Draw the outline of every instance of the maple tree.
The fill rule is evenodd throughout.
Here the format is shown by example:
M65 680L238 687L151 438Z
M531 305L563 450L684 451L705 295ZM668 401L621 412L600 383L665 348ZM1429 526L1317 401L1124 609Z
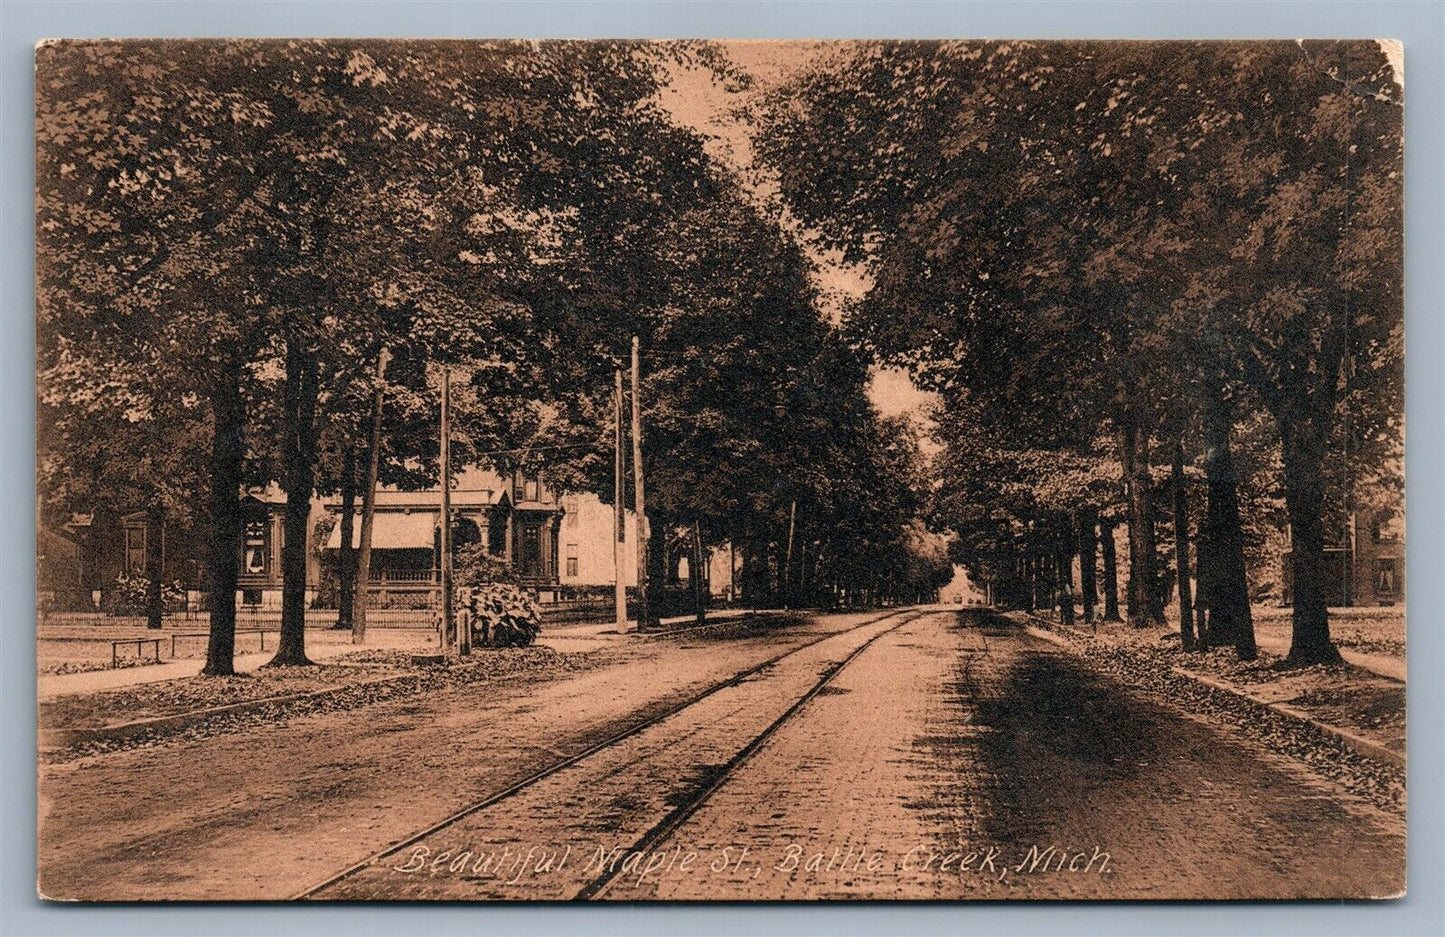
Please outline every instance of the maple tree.
M41 367L65 428L87 414L96 420L48 448L60 476L73 469L83 434L118 445L117 412L91 405L98 387L124 401L149 400L148 427L186 422L192 445L148 450L188 463L184 472L136 451L115 466L137 484L159 473L205 490L211 627L206 673L231 672L242 486L278 481L284 493L281 639L274 665L305 664L306 528L314 493L338 491L350 507L370 452L374 400L381 398L380 481L410 488L438 484L435 436L437 368L452 368L459 382L455 463L548 464L561 483L598 486L609 376L633 334L648 348L647 424L659 522L706 528L708 540L776 538L776 514L827 480L783 445L806 426L827 426L835 393L851 394L850 417L868 423L861 370L831 373L846 383L816 387L804 406L798 389L829 332L815 311L800 250L742 199L734 180L706 157L699 135L676 125L655 100L668 65L704 66L728 82L741 80L712 47L697 43L424 43L229 40L149 43L122 51L109 43L53 43L40 52L39 224L42 249ZM339 569L345 591L356 593L357 563L347 556ZM895 547L904 521L888 516ZM740 506L756 519L731 521Z
M1211 613L1208 637L1253 655L1238 487L1230 456L1231 430L1254 401L1274 415L1284 459L1283 483L1294 542L1294 661L1333 660L1323 606L1322 459L1336 411L1346 397L1387 398L1398 344L1399 108L1387 62L1374 43L1004 43L867 43L844 63L822 67L775 95L762 112L758 143L795 211L818 228L822 243L871 268L875 283L852 324L875 353L911 369L923 385L977 406L984 419L1007 423L1011 448L1077 446L1103 429L1115 433L1129 516L1131 618L1160 620L1164 580L1156 571L1153 447L1191 410L1205 419L1209 508L1201 555Z

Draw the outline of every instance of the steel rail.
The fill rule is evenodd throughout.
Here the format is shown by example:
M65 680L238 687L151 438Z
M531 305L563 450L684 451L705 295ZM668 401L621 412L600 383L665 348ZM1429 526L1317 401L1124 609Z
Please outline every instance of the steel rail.
M657 714L538 771L502 790L465 807L395 843L391 844L319 882L287 898L293 901L308 899L368 867L399 852L436 833L521 792L555 774L589 757L630 738L730 687L735 686L784 659L820 643L900 615L911 615L909 621L925 613L912 608L904 608L879 615L844 629L826 634L776 655L746 670L713 684ZM846 658L845 663L857 655L859 648ZM886 631L871 639L864 646L870 644ZM789 713L801 707L796 703ZM817 694L815 688L807 697Z
M688 819L788 722L823 690L838 674L878 640L926 613L919 613L878 633L850 652L845 658L830 666L815 684L776 719L734 755L710 781L641 836L623 855L644 853L670 836ZM582 901L600 899L623 872L622 864L613 863L611 867L583 887L571 900Z

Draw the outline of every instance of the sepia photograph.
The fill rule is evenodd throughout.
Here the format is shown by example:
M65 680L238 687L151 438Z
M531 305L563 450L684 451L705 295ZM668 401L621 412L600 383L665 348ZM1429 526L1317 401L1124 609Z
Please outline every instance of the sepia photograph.
M795 40L55 39L35 46L36 892L47 902L725 902L1396 899L1406 894L1404 47L1396 40Z

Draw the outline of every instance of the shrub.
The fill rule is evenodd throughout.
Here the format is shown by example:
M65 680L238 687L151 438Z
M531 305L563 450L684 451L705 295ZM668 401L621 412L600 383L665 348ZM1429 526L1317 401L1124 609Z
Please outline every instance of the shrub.
M471 623L472 643L477 646L524 647L532 644L540 630L540 616L536 601L529 593L512 583L491 583L483 585L459 587L457 609L468 611Z
M130 575L124 572L117 576L115 587L108 595L107 610L109 614L119 616L144 615L147 609L147 592L150 580L140 575ZM162 599L164 610L169 612L180 611L186 609L187 593L183 584L177 581L170 583L162 583Z
M456 610L469 612L474 646L521 647L532 645L540 630L540 614L534 595L516 584L514 571L503 561L488 553L481 544L473 544L459 549L454 561L454 577L456 585Z

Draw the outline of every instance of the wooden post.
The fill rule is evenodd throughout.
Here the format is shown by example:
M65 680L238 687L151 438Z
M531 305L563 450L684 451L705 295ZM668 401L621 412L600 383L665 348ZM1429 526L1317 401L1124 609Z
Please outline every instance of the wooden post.
M645 504L645 491L642 452L641 407L639 353L639 338L633 335L631 349L631 413L632 453L634 480L634 509L637 527L637 562L638 622L639 631L651 625L647 595L648 584L647 567L647 554L649 533Z
M365 642L366 614L368 606L372 536L378 478L382 429L383 393L381 385L389 355L388 349L384 347L379 352L376 373L378 384L374 400L369 445L367 477L363 495L362 515L357 560L356 584L352 620L352 640L355 645Z
M623 394L622 373L620 368L615 370L614 405L614 566L615 592L615 618L618 632L625 632L628 628L628 621L626 601L626 585L624 572L625 560L625 531L623 433Z

